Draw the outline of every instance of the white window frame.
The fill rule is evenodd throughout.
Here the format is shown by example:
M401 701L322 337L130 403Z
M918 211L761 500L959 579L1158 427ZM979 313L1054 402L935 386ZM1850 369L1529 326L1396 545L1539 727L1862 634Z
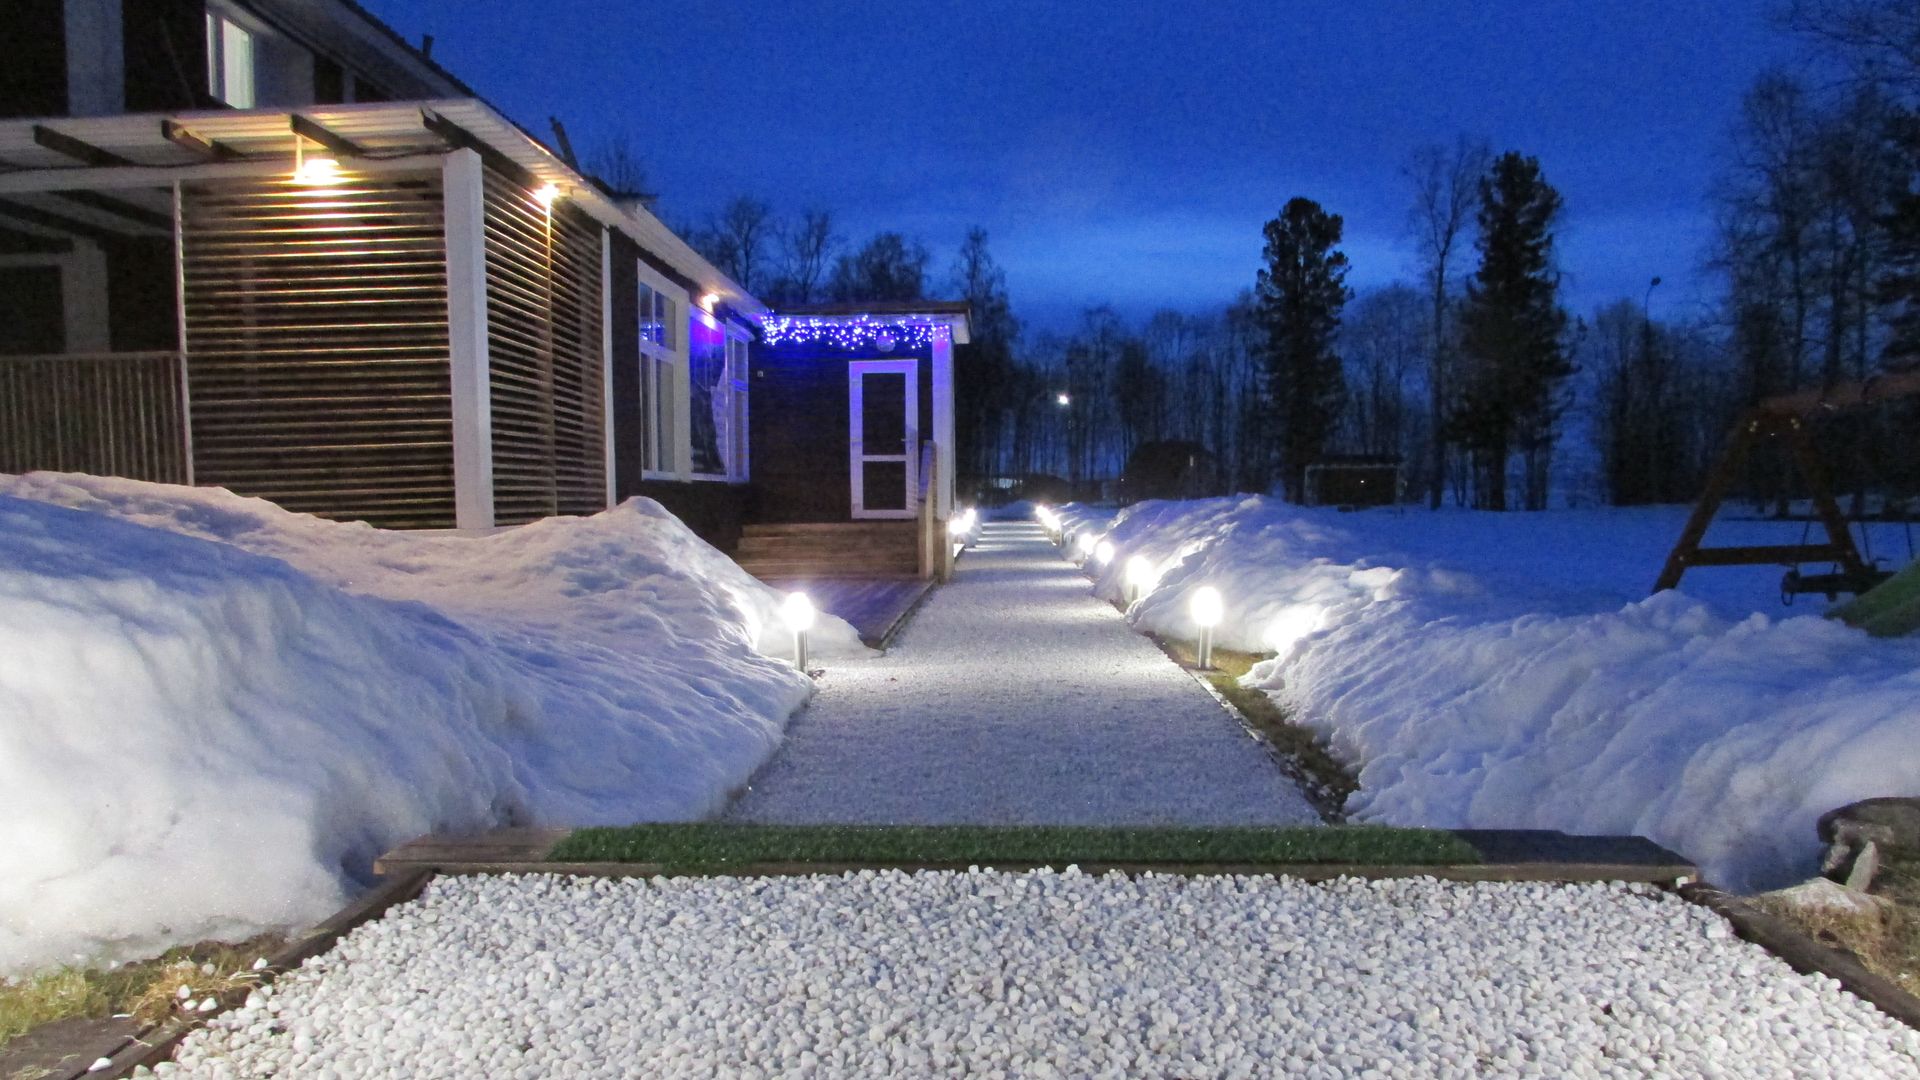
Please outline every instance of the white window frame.
M258 72L260 36L254 28L242 22L227 8L208 4L205 15L209 91L214 98L236 109L251 109L257 104L259 83ZM243 89L234 84L244 81Z
M685 480L691 456L689 397L689 294L642 263L637 263L638 284L664 297L673 308L668 314L670 343L663 345L640 336L638 324L629 329L637 338L639 354L643 455L642 479ZM657 423L659 400L668 401L672 427L663 433ZM639 315L640 320L650 319L651 311Z
M738 484L750 481L750 353L751 337L748 331L730 324L726 327L728 354L728 377L731 381L732 403L729 464L730 478Z

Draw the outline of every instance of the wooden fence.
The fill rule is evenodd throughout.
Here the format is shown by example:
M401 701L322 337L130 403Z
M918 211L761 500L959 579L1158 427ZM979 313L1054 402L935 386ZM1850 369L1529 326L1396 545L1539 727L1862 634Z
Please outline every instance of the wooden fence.
M173 352L126 352L92 354L0 356L0 474L47 470L119 476L182 485L188 480L186 434L180 355Z

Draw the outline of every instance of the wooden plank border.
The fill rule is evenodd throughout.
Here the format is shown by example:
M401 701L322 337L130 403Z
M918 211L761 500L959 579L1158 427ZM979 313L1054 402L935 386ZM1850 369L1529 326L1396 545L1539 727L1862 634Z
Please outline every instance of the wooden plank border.
M1852 954L1822 944L1779 916L1767 913L1746 899L1703 882L1680 885L1672 890L1682 898L1709 909L1729 923L1737 936L1766 950L1802 974L1818 974L1834 979L1853 995L1869 1003L1892 1018L1920 1031L1920 999L1893 981L1871 971Z
M181 1041L210 1019L243 1003L255 987L272 982L277 976L298 969L305 960L324 953L355 928L383 916L390 908L418 897L436 874L428 869L413 869L391 877L314 928L311 932L269 957L257 983L233 989L216 998L217 1007L209 1012L163 1022L139 1033L108 1058L108 1064L97 1070L81 1069L66 1080L121 1080L143 1066L149 1068L168 1060Z

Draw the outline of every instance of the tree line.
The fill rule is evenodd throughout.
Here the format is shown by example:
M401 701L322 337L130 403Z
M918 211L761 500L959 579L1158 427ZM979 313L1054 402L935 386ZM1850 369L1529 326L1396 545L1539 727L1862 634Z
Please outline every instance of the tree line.
M1706 257L1725 283L1722 302L1681 318L1653 316L1659 278L1650 270L1647 289L1576 317L1562 305L1556 241L1565 205L1538 158L1467 136L1414 151L1401 166L1416 276L1358 293L1348 285L1341 215L1304 196L1291 199L1263 229L1265 247L1249 289L1213 312L1155 311L1135 320L1097 304L1067 333L1024 334L983 229L971 229L940 277L924 244L892 230L849 245L824 209L783 218L748 196L681 230L714 263L768 303L919 299L933 292L973 303L974 339L958 406L963 474L976 480L1044 474L1081 482L1115 477L1139 446L1172 441L1205 449L1224 490L1278 490L1301 499L1306 465L1338 453L1401 459L1413 498L1493 509L1547 507L1567 479L1562 499L1591 493L1617 504L1689 500L1699 489L1735 418L1761 397L1920 364L1920 7L1909 0L1795 0L1776 13L1817 67L1764 73L1747 93L1712 200L1716 239ZM1920 408L1902 403L1823 433L1855 498L1913 485ZM1741 480L1750 494L1781 509L1798 488L1779 456L1760 453Z

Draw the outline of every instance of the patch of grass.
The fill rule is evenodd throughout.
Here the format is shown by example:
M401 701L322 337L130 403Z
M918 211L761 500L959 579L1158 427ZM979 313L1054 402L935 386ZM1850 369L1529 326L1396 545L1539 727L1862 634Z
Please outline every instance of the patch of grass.
M0 1045L45 1023L61 1019L131 1015L144 1024L159 1022L183 1007L178 988L188 986L192 1002L219 995L254 980L253 963L285 946L285 939L277 935L266 935L236 944L209 942L173 949L157 958L106 968L60 968L0 983Z
M1268 656L1215 649L1212 658L1215 671L1203 674L1209 684L1245 717L1277 750L1297 763L1307 794L1328 821L1340 821L1347 798L1359 788L1357 777L1332 755L1318 734L1293 721L1290 712L1277 704L1263 691L1239 685L1241 677ZM1191 667L1197 659L1192 644L1154 637L1165 652L1183 666Z
M1075 863L1157 864L1206 863L1275 865L1318 863L1358 865L1433 865L1480 862L1474 849L1448 832L1368 826L1196 829L1192 828L785 826L697 823L578 829L550 852L551 861L655 863L672 870L715 870L758 863L827 863L937 865L1039 864L1060 867Z
M1920 994L1920 860L1890 860L1884 867L1871 891L1893 901L1895 914L1889 921L1886 943L1878 971L1893 979L1910 992Z
M1884 864L1869 893L1890 902L1883 909L1858 912L1838 911L1781 903L1762 896L1756 903L1765 911L1780 916L1820 943L1851 953L1868 969L1897 983L1911 993L1920 994L1920 860L1894 860Z

